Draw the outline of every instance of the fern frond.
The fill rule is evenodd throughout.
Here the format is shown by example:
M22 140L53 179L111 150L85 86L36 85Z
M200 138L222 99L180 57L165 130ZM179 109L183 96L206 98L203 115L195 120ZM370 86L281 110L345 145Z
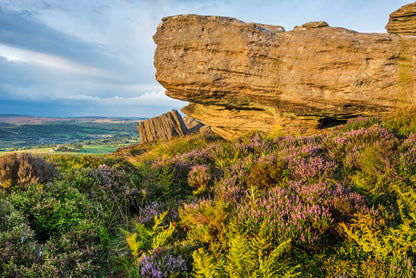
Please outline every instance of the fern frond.
M137 239L137 233L135 233L128 236L127 235L126 240L128 244L128 245L132 252L132 255L137 259L139 258L139 254L138 250L140 246L139 242L135 239Z
M170 223L168 228L163 230L158 234L154 237L153 236L152 249L154 249L164 245L169 238L171 237L175 229L175 225L172 223Z
M256 259L257 255L255 251L251 247L245 236L237 233L234 237L229 239L229 252L227 257L228 265L227 269L231 277L249 277L251 271L256 268Z
M159 216L157 215L154 216L154 221L155 223L152 229L150 236L151 236L155 235L158 231L163 230L163 228L162 224L164 220L165 216L166 216L168 211L162 212Z
M193 268L195 273L195 277L206 278L218 278L222 277L221 273L216 260L215 260L214 256L203 250L205 249L202 248L198 248L200 249L194 251L193 254Z

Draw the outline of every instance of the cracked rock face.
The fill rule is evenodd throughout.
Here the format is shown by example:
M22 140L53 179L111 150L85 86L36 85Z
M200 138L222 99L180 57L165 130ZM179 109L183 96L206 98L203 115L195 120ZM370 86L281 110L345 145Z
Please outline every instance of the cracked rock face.
M268 132L279 129L282 134L313 133L333 123L342 122L352 117L385 114L412 102L414 98L416 74L416 37L403 37L393 34L374 34L360 33L342 28L329 27L326 22L314 22L306 24L292 31L284 31L283 27L243 22L236 19L216 16L182 15L164 18L153 38L157 45L155 55L156 79L166 88L168 96L190 102L182 111L200 121L225 138L231 140L251 130L260 130Z

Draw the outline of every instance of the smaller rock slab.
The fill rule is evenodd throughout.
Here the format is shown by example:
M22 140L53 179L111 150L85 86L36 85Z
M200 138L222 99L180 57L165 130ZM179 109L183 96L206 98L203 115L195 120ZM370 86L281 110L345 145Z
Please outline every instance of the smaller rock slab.
M138 131L140 135L141 143L145 143L160 140L169 140L175 137L185 135L189 133L189 131L184 122L181 116L176 109L169 112L161 115L157 117L145 120L137 124Z

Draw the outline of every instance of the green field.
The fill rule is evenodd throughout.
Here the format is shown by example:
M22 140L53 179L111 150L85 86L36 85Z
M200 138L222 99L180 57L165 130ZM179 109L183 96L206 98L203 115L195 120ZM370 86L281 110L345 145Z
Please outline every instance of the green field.
M114 152L118 147L119 146L110 146L94 145L84 146L82 153L81 151L81 154L106 154Z
M127 119L113 118L44 118L24 116L20 116L0 115L0 155L14 151L28 151L32 153L44 153L99 154L105 154L110 153L121 147L135 144L139 142L138 133L136 125L142 119L134 118Z
M79 152L65 152L55 151L53 148L49 147L44 147L27 149L23 150L13 151L0 151L0 157L12 152L18 152L16 153L25 152L29 152L33 154L38 154L42 155L49 154L69 154L73 155L98 154L108 154L113 152L121 146L117 146L95 145L87 145Z

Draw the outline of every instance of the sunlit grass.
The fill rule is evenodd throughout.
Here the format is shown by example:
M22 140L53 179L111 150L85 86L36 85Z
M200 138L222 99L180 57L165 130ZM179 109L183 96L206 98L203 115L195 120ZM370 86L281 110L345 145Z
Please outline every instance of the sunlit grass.
M13 152L20 153L28 152L34 154L42 155L51 154L70 154L75 155L96 154L109 154L115 151L120 146L113 146L91 145L85 145L80 152L62 152L56 151L52 148L48 147L36 148L22 150L14 151L1 151L0 153L0 157Z

